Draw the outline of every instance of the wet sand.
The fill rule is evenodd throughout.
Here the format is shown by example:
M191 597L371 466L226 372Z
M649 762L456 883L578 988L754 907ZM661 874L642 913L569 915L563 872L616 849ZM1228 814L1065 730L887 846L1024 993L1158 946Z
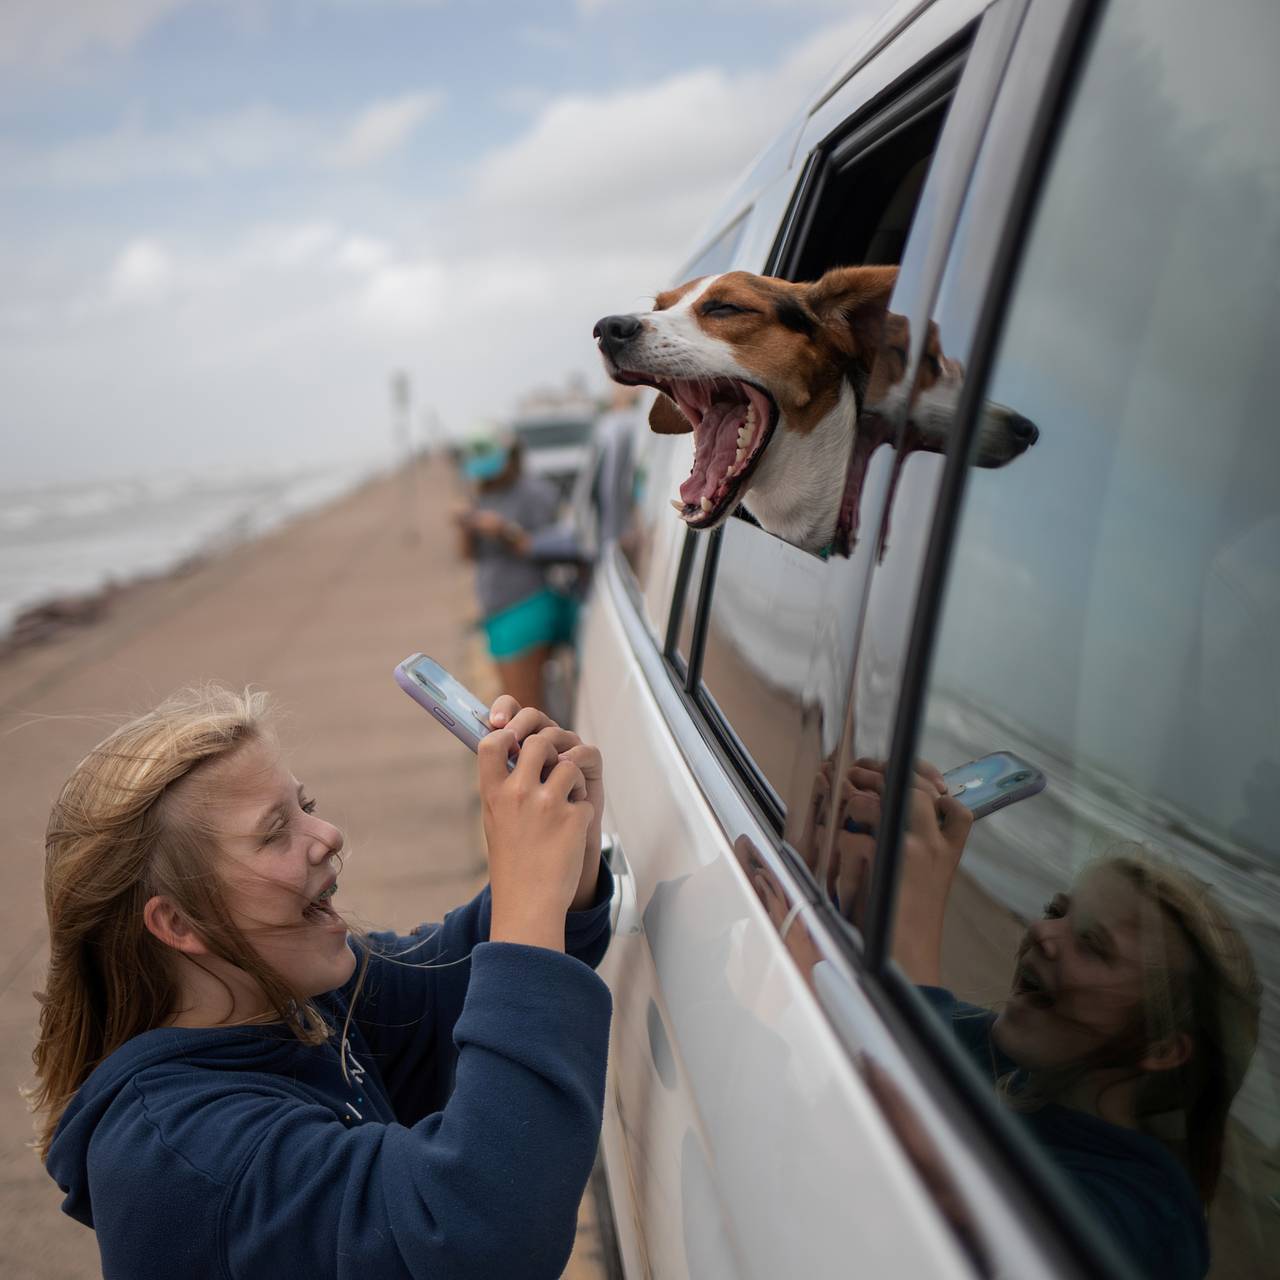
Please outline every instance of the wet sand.
M468 569L456 557L447 511L460 497L446 463L422 463L412 487L403 475L379 480L274 532L167 579L139 583L118 595L100 618L9 654L0 663L0 789L8 831L3 856L7 883L0 909L0 1275L42 1280L84 1280L101 1275L92 1232L60 1214L60 1194L28 1146L32 1123L17 1088L30 1079L37 1010L32 992L41 986L47 955L41 883L44 827L52 798L72 767L121 717L147 708L177 686L205 680L267 688L287 713L281 728L293 769L348 836L340 905L369 926L402 929L436 918L480 889L485 871L472 757L454 739L435 728L390 679L394 663L416 649L431 653L488 697L494 681L468 626L475 613ZM578 1247L565 1276L578 1280L602 1276L593 1215L585 1208Z

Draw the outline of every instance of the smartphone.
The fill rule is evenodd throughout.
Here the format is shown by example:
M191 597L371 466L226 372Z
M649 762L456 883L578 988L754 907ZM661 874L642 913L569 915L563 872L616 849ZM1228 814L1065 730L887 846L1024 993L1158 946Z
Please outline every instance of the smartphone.
M947 771L943 776L950 794L971 809L975 820L1040 792L1046 787L1046 776L1035 766L1010 752L995 752Z
M489 707L432 658L420 653L415 653L398 664L394 671L394 678L403 690L424 708L453 735L475 752L480 740L490 732ZM514 767L514 760L509 760L509 767Z

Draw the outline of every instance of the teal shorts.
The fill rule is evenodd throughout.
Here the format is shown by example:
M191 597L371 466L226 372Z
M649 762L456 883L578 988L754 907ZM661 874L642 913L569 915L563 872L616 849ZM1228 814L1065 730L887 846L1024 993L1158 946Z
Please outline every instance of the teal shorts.
M531 650L546 645L551 646L572 641L578 604L568 597L549 589L545 589L482 620L491 657L499 661L514 659Z

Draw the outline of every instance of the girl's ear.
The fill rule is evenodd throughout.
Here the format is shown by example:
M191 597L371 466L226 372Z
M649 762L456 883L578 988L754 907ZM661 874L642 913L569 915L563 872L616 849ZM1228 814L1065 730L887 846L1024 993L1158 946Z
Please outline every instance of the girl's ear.
M144 923L147 929L164 944L180 952L190 955L209 955L209 950L203 939L193 928L182 911L169 898L158 895L148 900L144 908Z
M1184 1031L1149 1045L1144 1056L1137 1064L1140 1069L1151 1072L1157 1072L1173 1070L1185 1064L1192 1056L1194 1046L1191 1036Z

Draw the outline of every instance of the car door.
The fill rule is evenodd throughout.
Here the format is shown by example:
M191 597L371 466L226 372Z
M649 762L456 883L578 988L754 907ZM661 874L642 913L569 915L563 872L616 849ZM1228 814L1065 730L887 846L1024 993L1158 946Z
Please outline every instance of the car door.
M862 498L866 537L850 559L819 560L735 519L720 533L673 544L681 528L668 514L606 560L587 627L578 725L603 745L610 770L608 829L618 836L611 860L618 878L617 937L602 969L616 998L603 1151L627 1273L668 1277L809 1275L964 1275L971 1265L971 1240L937 1204L921 1165L850 1055L854 1043L894 1068L921 1116L937 1116L842 952L795 954L806 937L820 950L821 934L793 928L819 905L821 880L806 819L816 771L841 740L851 687L853 653L893 472L883 467L872 476ZM810 118L801 172L770 190L797 191L770 256L756 256L770 224L746 218L732 265L804 272L838 238L875 183L877 214L847 232L862 252L880 242L925 278L944 256L963 183L1018 27L1022 5L997 4L978 26L979 5L940 5L886 40ZM662 440L644 464L644 485L670 493L688 463L687 442ZM964 1141L951 1140L945 1152L981 1202L999 1205L988 1174L966 1154ZM1035 1248L1015 1225L1002 1240L1022 1276L1044 1273ZM897 197L906 191L917 213L910 240Z

